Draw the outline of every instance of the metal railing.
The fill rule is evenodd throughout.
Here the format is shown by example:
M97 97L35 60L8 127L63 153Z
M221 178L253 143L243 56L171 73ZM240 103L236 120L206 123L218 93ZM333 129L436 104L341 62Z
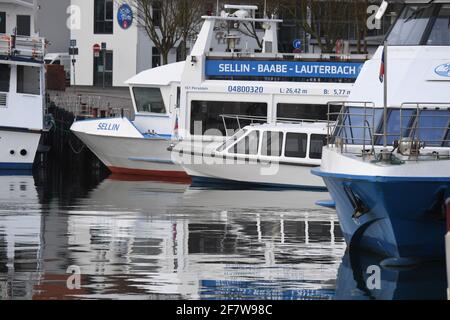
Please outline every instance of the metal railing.
M26 59L34 61L43 62L46 51L46 42L44 38L36 37L29 37L13 35L0 35L0 56L5 56L10 59Z
M406 102L401 105L400 110L400 140L405 139L419 140L427 146L444 147L450 147L450 116L447 114L427 114L428 111L450 110L450 103L433 103L435 102L428 103ZM433 139L428 139L425 133L431 131L441 131L441 138ZM445 125L427 126L429 125L424 126L421 124L429 122L425 120L434 120L431 122L441 122ZM415 116L413 119L411 115L405 114L405 110L415 110Z
M86 117L99 118L125 116L129 118L131 117L131 111L118 105L113 104L110 102L105 101L104 97L87 95L80 95L68 93L57 93L59 94L47 95L47 101L46 105L54 104L54 105L71 113L76 117Z
M388 119L386 119L387 131L383 130L383 108L375 107L374 103L361 101L347 101L345 102L329 102L328 109L327 144L339 147L342 152L359 153L363 155L374 155L377 148L381 150L385 141L389 142L390 152L397 150L401 155L417 158L422 155L430 156L418 150L435 148L432 153L439 155L438 149L450 149L450 114L444 111L450 111L450 103L404 103L399 107L389 107ZM340 112L331 112L332 106L341 106ZM349 151L347 145L361 146L361 148L353 148ZM398 112L398 121L393 117L397 116L392 112ZM434 113L428 111L439 111L442 113ZM435 133L430 134L431 130ZM445 157L449 157L448 153Z
M327 144L338 143L343 147L348 144L358 144L362 145L362 150L366 150L367 145L371 146L370 151L373 152L376 138L375 119L376 117L375 112L376 108L373 102L361 101L337 101L328 103L327 132ZM362 108L361 112L349 112L349 107ZM358 120L362 118L362 125L354 125L352 123L355 118ZM362 137L356 136L355 131L362 129L363 133ZM331 112L331 110L339 106L341 107L339 112ZM352 143L347 142L352 140Z
M238 129L240 130L247 125L260 124L268 123L268 120L266 116L261 116L239 115L225 114L221 114L222 121L226 132L228 132L227 124L227 120L235 120L237 124ZM289 118L285 118L279 117L281 118L276 118L276 123L295 124L311 123L320 122L326 122L323 120L311 119Z
M267 53L255 52L250 50L242 49L242 51L236 52L209 52L205 55L209 58L215 59L232 57L237 59L242 58L255 58L275 60L294 61L298 60L301 61L332 61L336 62L341 61L365 61L371 58L371 54L346 54L324 53Z

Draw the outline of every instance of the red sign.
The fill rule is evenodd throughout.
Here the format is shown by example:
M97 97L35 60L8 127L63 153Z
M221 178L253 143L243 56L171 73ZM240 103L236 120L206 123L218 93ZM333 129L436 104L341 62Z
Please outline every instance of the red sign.
M100 52L101 48L102 47L98 44L94 44L93 46L93 50L95 54L96 53Z

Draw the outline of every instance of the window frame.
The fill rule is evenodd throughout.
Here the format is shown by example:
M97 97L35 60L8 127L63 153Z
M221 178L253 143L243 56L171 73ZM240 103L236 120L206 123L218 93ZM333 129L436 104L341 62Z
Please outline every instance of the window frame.
M164 98L161 91L161 88L155 87L135 86L132 87L133 99L137 113L143 113L151 115L164 116L168 115L168 110L164 101ZM164 112L160 112L146 111L140 110L139 111L137 102L135 89L149 89L156 90L159 92L161 99L162 104L164 108Z
M284 146L283 158L294 159L309 159L309 146L310 136L308 133L296 132L287 132L285 133ZM287 151L286 149L289 135L295 135L302 136L306 136L306 148L304 154L304 156L291 156L287 155Z
M442 8L445 4L441 4L438 3L434 4L413 4L416 6L434 6L433 10L432 15L429 19L418 44L401 44L395 43L393 44L388 41L392 33L396 25L402 16L403 12L409 5L404 5L400 13L397 17L395 21L391 26L385 36L384 41L387 41L389 45L394 46L437 46L435 47L443 46L447 46L449 45L429 44L427 43L430 37L436 22L439 14Z
M3 19L0 22L0 34L6 34L6 17L7 19L6 12L4 11L0 11L0 19Z
M5 91L4 91L0 89L0 92L3 93L9 93L11 86L11 69L12 69L10 65L8 64L1 64L1 66L3 66L8 69L9 69L8 82L7 86L7 90ZM3 73L2 73L3 75L5 74ZM6 81L5 82L6 84Z
M286 134L284 131L268 130L264 130L261 136L260 146L260 150L259 154L263 157L271 157L280 158L284 156ZM278 133L278 138L282 137L281 138L281 142L279 147L279 151L278 155L269 154L263 154L263 148L265 141L265 136L269 134ZM266 146L266 153L267 153L268 149ZM269 141L272 142L272 140ZM272 147L271 150L272 152Z
M93 16L94 24L94 34L101 34L105 35L114 34L114 1L112 0L94 0L93 4L94 6L94 12ZM99 1L103 2L103 15L102 19L97 19L100 14L96 11L98 6L97 4ZM107 19L107 3L111 3L112 11L112 17L111 19ZM106 31L106 27L107 23L112 25L111 26L111 30ZM102 27L100 31L98 27L98 23L102 23Z
M32 25L31 16L29 15L23 14L19 14L17 15L16 16L16 32L18 36L30 37L32 32L31 33ZM19 33L19 17L22 18L27 18L28 20L29 25L27 29L27 34Z
M261 134L259 130L255 129L256 130L249 130L241 137L227 148L226 151L227 153L232 155L249 156L256 156L260 155L261 147ZM251 134L256 134L257 138L257 145L256 143L257 148L256 153L250 153L250 135L253 135ZM234 149L237 149L238 144L242 142L246 143L245 144L245 152L243 153L235 152Z
M40 96L41 94L42 87L41 80L41 70L37 67L22 65L17 65L16 68L16 93L19 94L25 95ZM19 87L24 87L25 81L22 82L24 83L20 86L19 85L19 81L21 80L19 76L19 68L23 68L24 71L26 67L27 68L35 68L38 73L38 86L36 91L28 92L27 93L25 90L19 91ZM23 80L27 79L28 78L24 73L23 78Z

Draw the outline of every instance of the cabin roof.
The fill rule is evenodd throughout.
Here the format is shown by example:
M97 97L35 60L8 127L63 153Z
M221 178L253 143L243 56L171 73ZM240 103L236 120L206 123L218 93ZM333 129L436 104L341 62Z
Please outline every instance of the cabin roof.
M150 69L141 72L126 81L125 84L129 85L144 86L166 86L173 82L181 82L181 77L183 72L185 61L173 63Z

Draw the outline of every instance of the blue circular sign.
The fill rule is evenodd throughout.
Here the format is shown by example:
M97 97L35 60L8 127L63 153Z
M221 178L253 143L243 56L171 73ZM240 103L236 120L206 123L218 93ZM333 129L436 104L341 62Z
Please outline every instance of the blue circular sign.
M131 7L127 4L123 4L119 7L117 15L118 22L121 28L123 29L127 29L132 25L133 21L133 12Z
M293 41L293 48L296 49L301 49L302 41L299 39L297 39Z

